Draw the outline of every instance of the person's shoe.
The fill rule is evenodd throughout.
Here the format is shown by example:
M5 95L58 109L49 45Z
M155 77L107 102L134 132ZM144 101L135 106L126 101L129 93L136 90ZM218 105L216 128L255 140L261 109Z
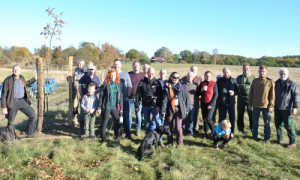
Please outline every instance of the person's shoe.
M164 141L160 141L160 144L159 145L163 148L165 148L165 146L163 142Z
M29 135L27 135L26 138L35 138L35 135L33 134Z
M297 145L295 144L290 144L286 146L288 147L286 148L293 149L297 147Z
M215 143L214 146L214 148L218 150L219 148L217 143Z
M137 137L140 137L141 136L141 132L139 131L137 131L136 134Z
M221 148L225 148L229 145L227 143L222 143Z
M270 140L265 140L266 145L267 144L270 144Z
M257 141L258 143L259 139L258 138L252 137L253 142L254 141Z

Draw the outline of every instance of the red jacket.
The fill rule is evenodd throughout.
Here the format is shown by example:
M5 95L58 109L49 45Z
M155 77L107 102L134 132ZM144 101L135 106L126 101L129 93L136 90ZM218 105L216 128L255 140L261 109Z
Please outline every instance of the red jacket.
M214 105L218 96L218 94L216 82L212 81L210 81L207 85L207 82L206 81L202 81L198 87L196 91L196 95L200 96L201 95L200 101L205 103L209 103L211 106ZM201 90L203 86L208 86L206 91L201 92Z

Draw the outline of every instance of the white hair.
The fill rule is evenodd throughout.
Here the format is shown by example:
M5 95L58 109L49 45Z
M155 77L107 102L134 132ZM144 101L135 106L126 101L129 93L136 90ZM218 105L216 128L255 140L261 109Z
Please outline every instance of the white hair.
M223 69L223 73L227 68L231 73L231 68L229 67L224 67Z
M283 67L279 69L279 74L284 71L287 73L288 76L289 72L287 67Z
M192 71L193 67L196 67L198 71L198 67L195 65L194 65L190 67L190 71Z
M166 71L167 74L167 70L165 69L160 69L160 73L162 73L162 71Z

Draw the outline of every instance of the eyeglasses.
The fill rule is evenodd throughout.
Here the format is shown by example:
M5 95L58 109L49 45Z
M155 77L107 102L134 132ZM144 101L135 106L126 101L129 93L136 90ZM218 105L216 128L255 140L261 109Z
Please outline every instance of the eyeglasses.
M179 77L171 77L174 79L179 79Z

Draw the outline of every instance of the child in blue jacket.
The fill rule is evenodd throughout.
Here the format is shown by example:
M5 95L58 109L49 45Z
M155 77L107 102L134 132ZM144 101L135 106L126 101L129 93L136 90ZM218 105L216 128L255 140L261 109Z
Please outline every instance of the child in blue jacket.
M231 140L231 124L229 120L224 120L220 123L221 124L216 127L215 128L212 133L212 138L214 142L214 148L219 149L218 146L218 141L223 141L222 145L221 146L222 148L226 147L227 143Z

